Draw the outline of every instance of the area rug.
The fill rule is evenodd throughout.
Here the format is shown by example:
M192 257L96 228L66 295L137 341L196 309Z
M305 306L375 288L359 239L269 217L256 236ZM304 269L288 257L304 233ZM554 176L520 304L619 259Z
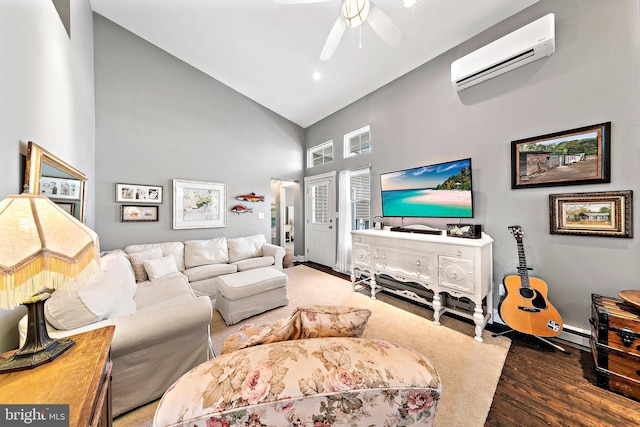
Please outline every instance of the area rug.
M433 312L426 308L383 293L378 293L376 301L370 298L368 291L353 292L350 281L301 265L283 270L289 276L288 293L290 302L288 306L279 308L227 327L218 312L214 311L211 332L214 349L219 354L225 337L246 324L268 322L288 316L296 306L310 304L326 304L369 308L372 312L364 336L403 344L418 350L429 358L440 374L443 387L443 396L436 418L436 427L475 427L484 426L511 341L504 337L492 337L488 331L483 333L484 344L474 341L474 326L446 315L441 318L442 326L434 326L433 321ZM156 401L114 419L114 427L151 427Z

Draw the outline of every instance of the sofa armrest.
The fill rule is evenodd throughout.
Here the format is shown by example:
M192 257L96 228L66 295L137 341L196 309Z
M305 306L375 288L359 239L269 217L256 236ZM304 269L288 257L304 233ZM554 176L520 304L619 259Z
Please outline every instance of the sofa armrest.
M286 253L285 249L283 247L268 243L265 243L262 248L263 256L273 256L275 261L274 263L274 267L280 270L283 270L283 259Z
M201 327L204 335L208 335L209 328L212 318L212 307L210 298L203 296L194 299L184 300L172 305L168 304L143 310L131 315L111 319L111 323L117 327L112 344L112 352L113 358L117 358L120 354L126 354L149 347L161 342L165 342L185 334L185 331L192 332Z

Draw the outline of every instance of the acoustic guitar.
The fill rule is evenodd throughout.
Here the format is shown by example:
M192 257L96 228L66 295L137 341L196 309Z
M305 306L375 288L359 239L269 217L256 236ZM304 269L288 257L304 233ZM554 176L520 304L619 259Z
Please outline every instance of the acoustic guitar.
M509 275L505 277L503 282L506 290L506 294L499 307L500 315L505 324L514 330L527 334L544 337L551 337L559 335L562 330L562 320L560 314L549 302L547 298L548 288L546 283L539 278L529 277L526 262L523 243L523 234L520 225L508 226L511 233L517 241L519 264L518 269L518 275Z

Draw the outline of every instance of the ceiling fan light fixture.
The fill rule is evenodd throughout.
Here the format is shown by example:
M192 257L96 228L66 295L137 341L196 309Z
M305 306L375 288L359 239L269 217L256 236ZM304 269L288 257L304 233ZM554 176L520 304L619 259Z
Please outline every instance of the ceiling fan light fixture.
M359 26L363 24L367 17L369 13L370 8L370 4L369 0L343 0L343 3L341 11L342 16L346 23L349 28L354 28Z

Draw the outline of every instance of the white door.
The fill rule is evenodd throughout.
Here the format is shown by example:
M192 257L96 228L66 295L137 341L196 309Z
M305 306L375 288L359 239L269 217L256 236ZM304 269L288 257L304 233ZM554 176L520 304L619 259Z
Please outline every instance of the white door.
M336 231L335 224L335 172L305 178L305 249L306 260L334 268L335 264Z

